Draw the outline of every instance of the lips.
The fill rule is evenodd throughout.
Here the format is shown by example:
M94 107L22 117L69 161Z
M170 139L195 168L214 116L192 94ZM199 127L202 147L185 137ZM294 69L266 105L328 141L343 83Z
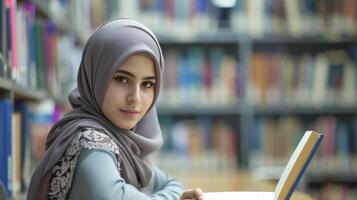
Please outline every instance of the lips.
M135 117L139 115L140 113L140 111L136 110L130 110L120 109L121 112L126 116L131 117Z

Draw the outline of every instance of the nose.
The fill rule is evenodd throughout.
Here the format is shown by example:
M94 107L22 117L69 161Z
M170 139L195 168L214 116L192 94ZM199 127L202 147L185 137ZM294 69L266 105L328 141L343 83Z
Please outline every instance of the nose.
M139 103L141 99L140 92L140 86L135 86L137 85L130 87L130 90L128 95L127 98L128 103L133 104Z

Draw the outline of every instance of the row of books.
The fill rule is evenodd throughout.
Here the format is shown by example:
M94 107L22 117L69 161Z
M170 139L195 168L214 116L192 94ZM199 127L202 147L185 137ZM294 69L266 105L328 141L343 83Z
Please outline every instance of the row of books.
M235 55L230 54L222 47L205 48L194 45L186 50L168 49L165 53L166 68L164 76L163 89L158 104L164 106L178 107L187 106L222 106L238 105L245 97L252 105L263 106L285 105L290 106L303 106L308 105L318 107L332 105L357 105L356 97L357 93L357 56L346 50L328 50L316 53L307 53L295 54L278 51L274 52L255 51L250 58L248 69L248 75L246 75Z
M238 129L233 125L223 120L207 118L189 119L176 120L170 117L160 117L160 122L164 136L164 145L158 159L156 160L160 166L169 171L174 171L175 173L184 172L203 171L207 172L212 171L220 171L236 169L238 162L238 150L239 146L238 141Z
M52 96L56 97L67 93L71 85L74 81L76 72L79 62L81 50L76 44L75 37L69 34L65 35L61 34L57 26L53 21L45 19L40 19L36 17L37 9L35 3L23 2L19 2L12 0L7 0L0 3L0 21L5 23L1 24L0 38L2 46L1 51L3 58L0 72L2 77L13 80L17 84L26 88L45 90Z
M325 115L306 118L302 118L298 116L270 117L257 117L252 127L249 137L246 151L249 155L249 166L259 178L270 179L275 179L279 177L283 168L290 157L297 144L306 130L317 130L325 134L325 139L320 149L309 170L312 175L323 177L336 177L340 174L356 175L357 155L357 118L349 119L348 118L342 119L337 116ZM242 136L239 128L235 122L224 119L212 117L183 118L179 119L172 117L162 116L160 119L164 136L164 146L161 152L155 160L161 167L174 173L184 173L197 171L210 173L208 172L227 171L239 168L240 148L242 144Z
M232 13L232 27L245 34L252 35L256 37L261 37L265 35L289 35L299 37L313 35L325 35L329 37L337 37L341 38L345 35L355 35L357 30L356 27L357 20L356 19L357 12L356 5L356 1L352 0L338 1L339 0L326 1L304 0L247 0L238 0L236 5Z
M351 51L345 50L327 50L323 52L314 53L292 54L277 51L273 53L265 52L254 52L250 61L251 65L248 67L249 73L249 82L247 90L248 95L248 99L258 105L311 105L315 106L332 105L356 105L357 79L357 61L356 46L352 46Z
M238 62L235 56L230 54L222 47L216 47L209 50L197 46L190 48L185 51L168 50L164 53L166 65L163 78L163 87L159 104L166 106L207 105L232 105L237 103L239 97L238 76Z
M254 37L261 37L265 35L290 35L295 36L318 35L328 35L341 37L347 35L355 35L357 31L357 22L356 18L357 12L355 0L348 0L342 1L334 0L326 2L324 1L302 0L268 0L241 0L231 1L231 8L220 8L217 1L195 0L184 1L180 0L144 0L122 1L108 0L99 2L93 1L80 0L72 3L67 1L63 1L66 6L71 7L70 12L72 12L73 26L78 32L86 37L100 24L108 19L118 17L127 17L139 20L153 29L158 33L168 34L180 38L192 38L196 33L207 32L214 32L219 31L223 28L228 29L239 34L248 35Z
M55 107L53 101L45 101L39 104L22 102L18 102L14 103L11 99L1 99L0 102L0 147L0 179L4 184L7 196L13 198L19 197L23 192L27 190L32 173L36 165L43 154L46 137L49 130L54 121L59 119L56 116L60 113L58 108Z
M276 166L283 165L291 155L299 140L305 130L317 130L325 134L325 138L318 152L318 156L311 167L311 171L315 173L319 173L323 175L330 174L337 174L343 172L357 174L355 167L357 163L357 118L342 118L332 115L324 115L308 118L304 118L293 116L275 117L256 117L254 125L250 137L250 166L254 167L265 166Z
M251 165L262 164L266 166L279 165L286 162L296 144L305 130L310 129L320 130L325 133L326 138L310 171L314 173L321 172L321 168L328 169L327 174L334 174L345 172L357 174L355 170L357 154L357 118L340 120L335 116L322 116L309 119L305 119L295 116L276 118L266 118L262 117L257 119L250 134L249 153L251 157ZM159 118L164 136L164 145L161 153L153 159L163 168L176 173L199 172L219 172L237 169L240 150L241 135L236 122L218 118L205 117L178 120L172 117L163 116ZM27 188L30 175L34 167L43 154L45 138L49 129L53 123L58 120L58 111L52 101L47 101L42 104L32 104L20 102L14 103L7 99L0 100L1 121L0 126L1 130L0 145L6 148L0 149L0 180L5 183L9 196L15 197Z
M194 47L185 52L170 51L166 54L167 68L166 72L167 82L163 85L168 85L163 93L164 99L170 99L162 103L177 106L187 105L193 102L199 105L237 105L246 90L249 101L258 104L279 104L283 103L306 104L306 102L312 102L319 105L326 104L355 104L356 86L355 81L356 61L350 58L345 51L337 52L333 51L319 54L290 55L283 53L254 53L251 60L249 85L245 88L245 75L239 71L240 67L235 55L230 55L221 48L217 47L208 52L199 47ZM57 26L50 21L43 22L35 19L36 4L29 3L9 4L16 8L16 22L15 37L11 37L12 28L6 28L1 33L4 42L13 40L4 40L4 35L15 39L15 45L9 42L8 48L2 48L5 58L11 55L8 65L3 65L0 70L14 79L21 85L34 88L47 89L51 95L66 94L74 80L80 57L81 50L75 45L74 36L60 35ZM3 2L3 16L9 6ZM290 96L294 96L294 101L290 101ZM5 15L5 19L11 19Z

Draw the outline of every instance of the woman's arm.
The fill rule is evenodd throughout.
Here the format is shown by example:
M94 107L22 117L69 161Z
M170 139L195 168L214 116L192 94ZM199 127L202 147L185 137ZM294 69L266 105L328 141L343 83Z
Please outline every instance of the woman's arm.
M157 199L179 199L183 200L185 199L202 200L204 199L202 190L199 188L184 191L182 185L176 180L169 176L158 168L156 167L154 168L155 172L155 176L154 193L152 196L156 199L156 197L160 197Z
M154 171L155 177L154 182L155 180L154 189L154 194L151 196L155 198L157 197L161 197L164 199L179 199L180 195L184 192L182 185L175 179L169 176L158 168L154 166Z
M68 200L75 200L79 199L84 200L96 200L100 199L105 200L148 200L152 198L139 191L133 186L126 183L124 179L120 175L116 167L116 159L113 153L104 150L90 149L83 148L82 152L80 153L74 174L74 178Z
M71 200L75 200L79 199L84 200L95 200L99 199L106 200L138 200L136 199L145 200L178 200L182 194L181 199L203 199L201 193L195 190L191 190L183 192L183 189L180 183L157 168L154 170L155 177L154 194L149 197L131 185L126 183L124 179L120 175L116 167L116 159L113 153L105 150L89 149L84 148L80 154L74 174L74 179L69 193L66 199Z

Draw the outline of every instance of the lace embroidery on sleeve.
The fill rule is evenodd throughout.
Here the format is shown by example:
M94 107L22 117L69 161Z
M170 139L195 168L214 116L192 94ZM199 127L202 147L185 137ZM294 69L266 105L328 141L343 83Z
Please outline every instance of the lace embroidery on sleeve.
M49 186L48 198L53 199L64 200L68 192L71 187L74 172L77 162L79 156L82 148L93 149L97 149L106 150L114 153L118 161L119 155L119 149L115 142L111 138L105 134L97 130L93 129L83 129L73 140L64 154L61 159L57 162L52 171L52 175ZM117 167L119 172L119 162L117 162Z

